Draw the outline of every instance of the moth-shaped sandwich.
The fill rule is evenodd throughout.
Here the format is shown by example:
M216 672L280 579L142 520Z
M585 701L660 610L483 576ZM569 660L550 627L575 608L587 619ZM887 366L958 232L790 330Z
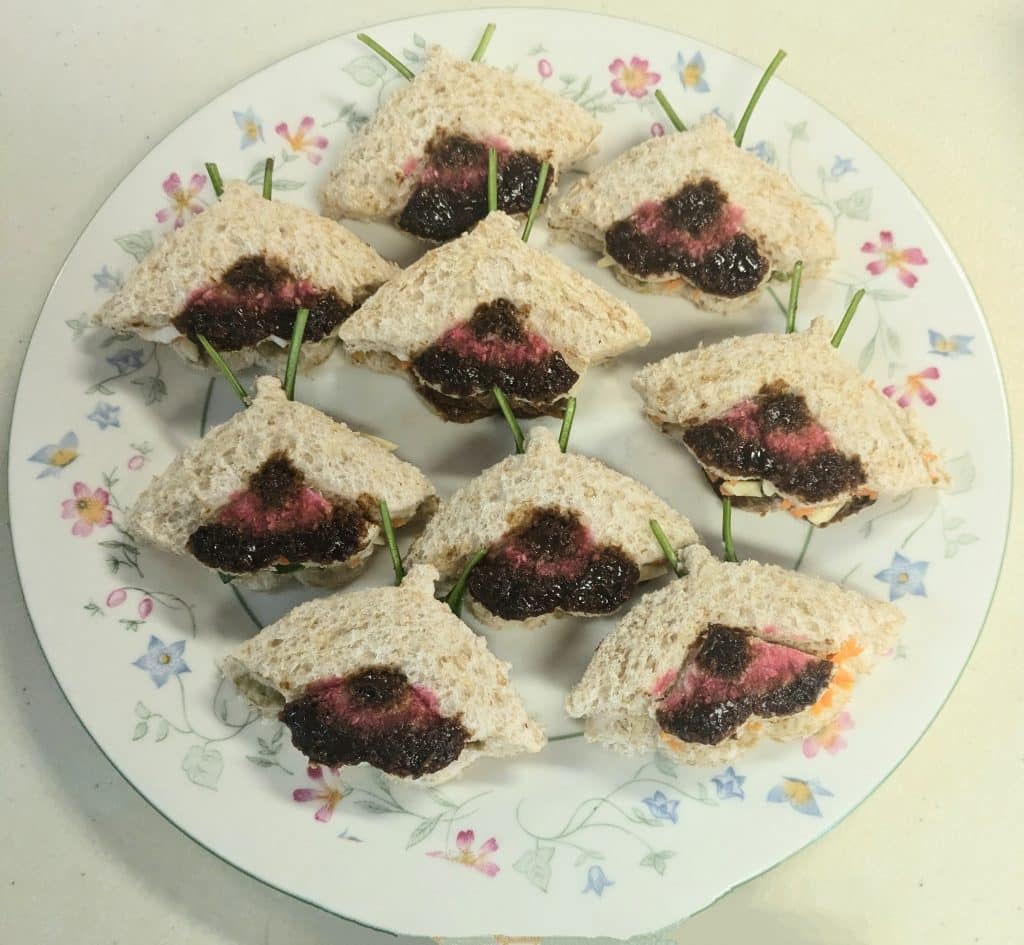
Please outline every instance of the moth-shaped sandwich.
M184 555L256 589L269 589L293 577L309 585L335 586L354 576L383 539L378 505L384 499L397 526L433 509L436 499L434 488L417 468L398 459L385 442L356 432L312 407L289 400L279 380L266 376L257 379L253 403L185 449L143 492L129 512L128 529L136 537L174 553Z
M631 597L637 583L665 572L663 553L648 524L653 517L662 522L670 547L678 549L700 541L689 522L644 486L594 459L571 453L563 453L552 430L535 426L527 435L524 453L512 455L480 474L442 505L409 550L409 560L433 565L445 580L452 580L480 548L487 553L471 571L467 587L472 612L492 627L518 621L532 629L559 615L599 616L614 613Z
M831 524L872 504L879 497L940 484L946 478L927 436L910 411L898 408L850 365L831 342L832 329L824 319L816 319L805 332L760 334L733 338L707 347L675 354L642 369L632 380L650 420L668 434L681 441L699 462L712 486L722 496L732 497L733 505L762 513L779 508L820 527Z
M679 294L703 309L730 312L756 298L774 273L787 274L802 260L805 277L825 276L837 253L833 235L823 216L805 199L787 176L739 146L750 114L767 81L784 54L779 54L757 89L735 137L717 115L707 115L694 127L644 141L576 183L551 209L548 220L551 230L562 231L577 244L602 254L603 261L624 284L641 291ZM664 99L660 98L677 127L683 127Z
M599 363L648 342L651 333L631 308L549 254L531 247L521 239L514 219L496 211L454 242L433 249L390 281L342 325L339 333L349 357L377 369L405 373L430 407L446 419L465 423L498 411L492 388L500 387L518 416L560 414L590 364Z
M480 62L455 58L438 46L429 46L421 72L414 78L407 68L387 57L412 80L388 98L343 151L322 193L323 211L331 217L391 221L410 234L439 243L460 235L487 214L488 148L498 151L498 208L513 215L528 212L545 160L551 165L543 196L556 184L559 173L593 153L600 126L584 109L533 82Z
M167 236L127 277L123 286L93 315L93 323L169 345L188 362L209 364L198 338L204 335L236 371L253 366L270 373L282 371L297 312L304 307L310 312L300 362L304 369L325 361L337 344L337 328L369 295L399 270L343 226L300 207L265 198L243 181L228 181L216 203Z
M845 705L858 678L893 647L904 616L895 605L870 599L817 578L749 560L739 564L718 561L703 546L684 549L681 559L685 574L665 587L644 596L598 648L582 678L566 699L568 715L583 719L586 738L628 754L662 748L686 763L715 766L727 762L765 737L784 741L813 734L828 725Z
M332 767L367 763L394 777L434 784L451 778L476 759L540 751L546 741L542 731L528 716L508 677L509 666L490 654L484 639L475 635L433 591L438 572L426 565L412 568L399 586L338 594L304 603L237 649L221 663L223 673L255 707L287 724L294 745L313 762Z

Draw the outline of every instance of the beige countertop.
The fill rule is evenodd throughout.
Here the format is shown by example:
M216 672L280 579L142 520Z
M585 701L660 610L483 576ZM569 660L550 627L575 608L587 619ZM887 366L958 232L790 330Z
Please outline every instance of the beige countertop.
M1 270L9 342L0 351L0 441L6 458L11 403L22 358L46 291L77 235L104 199L149 148L200 105L252 72L325 37L416 12L488 4L381 0L366 8L332 0L178 0L174 4L9 0L6 8L0 79L4 140L0 158ZM1018 420L1024 403L1024 308L1021 304L1024 128L1024 6L1013 0L981 0L974 4L879 0L839 5L807 0L682 4L675 0L636 0L630 5L559 0L560 6L614 13L687 32L759 63L782 45L788 50L784 79L831 109L883 155L924 201L965 266L990 321ZM1024 939L1024 690L1018 681L1024 662L1024 536L1019 526L1012 533L1001 586L971 664L936 723L901 767L861 808L814 846L729 895L679 929L678 941L694 945L755 940L761 945L1015 943ZM394 939L354 927L265 887L206 853L151 809L110 766L75 719L49 674L24 611L11 559L9 530L0 550L3 625L0 640L0 937L6 943L259 943L381 945ZM0 491L6 525L6 473Z

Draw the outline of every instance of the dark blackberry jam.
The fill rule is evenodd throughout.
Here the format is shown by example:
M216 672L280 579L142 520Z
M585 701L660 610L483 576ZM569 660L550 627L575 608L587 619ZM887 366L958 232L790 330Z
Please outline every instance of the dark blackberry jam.
M769 263L760 255L756 240L741 230L742 210L730 204L726 195L715 181L705 178L685 185L679 191L662 201L643 204L628 217L613 224L605 234L605 252L629 272L642 278L653 276L679 276L704 292L725 298L736 298L752 291L764 280Z
M523 315L510 300L500 298L478 306L469 320L452 328L413 359L411 370L420 392L446 419L465 423L498 411L492 392L495 385L505 393L518 416L532 416L558 411L558 402L564 399L579 377L559 352L553 351L542 337L526 330L522 322Z
M399 217L399 227L417 236L441 243L459 236L488 214L487 187L488 145L460 135L439 135L426 148L426 158L416 187ZM527 152L498 149L498 209L510 214L528 212L537 186L542 161ZM552 181L549 176L544 191L545 197Z
M769 480L778 490L809 503L820 503L843 493L854 491L867 480L859 457L845 455L834 448L827 432L814 420L803 396L788 389L780 382L763 387L754 398L737 405L721 416L689 428L682 437L701 463L731 476ZM849 508L848 515L871 500L857 496L858 506Z
M790 646L767 642L742 629L711 623L695 642L677 678L662 699L656 715L659 726L668 733L686 742L715 746L730 736L752 715L768 718L795 714L815 704L831 681L833 664Z
M367 763L391 775L415 778L442 770L458 758L469 737L459 719L442 717L432 693L411 685L401 669L388 666L372 666L343 678L325 679L311 685L301 697L286 704L279 717L290 728L293 744L313 762L331 767Z
M368 514L360 503L347 500L330 501L305 485L302 474L284 454L278 453L270 457L250 478L247 489L235 494L213 521L199 526L188 539L187 548L201 563L226 573L241 574L258 571L277 565L313 563L326 565L346 560L367 546Z
M557 609L570 613L593 615L613 613L630 597L639 577L639 569L633 561L616 548L597 545L576 515L556 509L536 509L525 523L504 536L471 573L468 587L473 597L495 615L506 620L524 620L550 613Z
M256 345L273 335L286 340L291 338L297 311L301 308L309 309L304 341L314 342L322 340L353 312L357 306L342 303L333 290L322 292L306 282L297 280L283 264L255 256L239 259L223 276L221 280L194 293L185 308L173 321L175 327L194 342L201 333L220 351L232 351Z

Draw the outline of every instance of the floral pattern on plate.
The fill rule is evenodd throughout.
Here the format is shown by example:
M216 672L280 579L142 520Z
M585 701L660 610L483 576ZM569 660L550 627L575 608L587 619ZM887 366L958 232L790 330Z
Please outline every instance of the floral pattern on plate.
M224 585L193 563L143 548L122 527L130 501L185 443L236 408L222 384L189 372L161 345L90 328L89 315L168 234L202 213L214 200L202 163L216 158L223 174L260 185L267 156L279 161L273 184L281 197L313 208L319 181L344 144L405 81L351 38L341 37L246 82L184 124L115 192L71 255L41 318L23 377L12 438L12 523L29 604L45 651L77 712L118 766L158 807L176 806L182 826L200 838L215 816L222 836L248 836L257 822L268 856L227 840L213 844L220 855L342 915L385 925L367 882L381 869L415 901L424 926L400 931L454 936L490 931L629 935L678 921L742 878L776 863L846 815L887 772L876 760L882 747L912 745L960 671L978 628L1002 541L991 510L1006 500L997 375L980 314L951 256L905 188L861 141L806 99L767 92L749 129L748 150L788 174L834 229L841 255L828 280L805 284L806 312L836 317L860 287L867 296L843 346L848 359L941 434L952 484L944 494L898 498L823 534L743 515L734 524L742 553L769 550L783 561L901 605L908 627L896 650L824 729L803 742L764 746L736 761L710 769L685 769L658 755L632 762L583 743L553 701L540 703L553 743L537 758L482 763L461 781L437 789L398 783L363 767L335 772L305 764L280 721L258 717L216 673L216 659L311 591L270 598ZM487 59L532 78L597 115L607 127L600 161L668 127L652 92L663 85L688 124L711 110L731 120L744 106L720 92L760 72L696 40L599 17L535 10L502 19ZM587 379L588 408L577 419L576 448L601 455L681 504L710 541L718 523L696 473L636 412L627 392L630 367L622 364ZM459 456L459 482L496 450L485 430L440 432L389 380L352 369L303 380L303 397L359 426L399 438L408 457L448 476L443 457ZM415 71L431 36L472 49L480 18L471 12L390 25L373 33ZM618 288L645 315L665 352L722 324ZM589 624L559 638L566 668L554 689L565 691L610 624ZM729 323L742 333L780 327L781 294L769 299ZM298 843L315 867L302 888L277 867L274 846ZM719 874L697 876L694 849L713 840L736 851ZM819 712L852 686L851 651L834 655L837 668ZM440 882L466 885L472 906L451 911L428 892ZM516 682L538 672L515 639L490 636L493 646L513 650ZM913 687L918 714L904 720L893 699ZM927 644L935 657L927 681L916 672L916 653ZM592 258L559 249L572 264L601 280ZM98 677L76 672L85 638ZM48 593L54 561L68 577L60 595ZM386 562L377 561L362 584L387 582ZM955 415L969 409L978 422L959 426ZM345 884L319 881L344 869ZM96 692L117 712L98 711Z

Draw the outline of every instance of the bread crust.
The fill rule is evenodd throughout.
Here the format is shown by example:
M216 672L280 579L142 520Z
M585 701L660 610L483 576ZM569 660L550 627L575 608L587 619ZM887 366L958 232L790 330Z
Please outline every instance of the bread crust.
M394 363L371 355L389 355L402 366L452 327L471 318L478 305L505 298L524 313L524 328L543 337L580 374L591 364L603 362L650 341L650 331L631 306L613 296L552 255L523 243L515 219L499 211L490 214L468 233L430 251L390 281L339 327L338 333L350 357L374 365Z
M586 738L626 753L644 752L662 748L687 764L712 765L727 763L766 737L784 742L811 734L826 726L841 710L858 675L868 672L894 645L905 616L895 605L866 598L822 579L754 561L731 564L715 559L705 547L691 546L681 555L688 573L663 588L645 595L599 646L585 672L566 700L567 714L583 720ZM660 679L679 670L696 638L712 623L750 630L766 641L796 647L819 658L831 658L844 673L840 684L837 670L827 694L815 706L789 716L774 718L751 717L729 738L716 745L686 743L664 732L657 723L655 687Z
M551 230L592 251L604 253L606 231L614 224L629 217L643 202L663 200L678 191L684 184L710 178L727 194L730 201L744 209L742 229L756 239L759 252L769 263L761 288L773 272L789 273L797 261L803 261L803 278L824 277L837 255L834 235L821 214L804 199L789 177L736 145L723 120L710 114L689 130L652 138L640 143L573 185L549 210L548 223ZM636 277L614 262L611 270L625 284L640 291L681 295L703 309L727 313L743 307L759 296L762 288L733 299L703 293L687 281L670 276Z
M679 549L701 541L689 521L645 486L592 458L571 452L561 453L555 433L545 427L533 427L528 434L524 454L513 454L482 473L440 505L439 510L410 547L409 561L431 564L445 580L455 578L478 549L490 547L533 508L554 508L576 512L597 543L617 547L639 567L641 582L665 573L664 556L648 524L657 518L673 547ZM470 597L471 611L489 626L500 627L509 623L535 629L557 616L557 612L521 622L503 621Z
M277 378L266 376L257 379L253 403L190 445L148 484L129 511L126 527L136 538L176 554L188 554L187 540L200 525L210 521L234 494L246 488L251 476L272 454L283 453L303 475L306 484L327 497L357 501L368 496L374 505L384 498L396 525L404 524L418 514L428 514L436 504L436 491L419 469L401 460L377 439L365 436L308 405L288 400ZM376 546L384 543L379 525L372 521L368 530L369 544L358 556L328 568L313 566L285 574L263 571L238 578L244 585L261 590L274 588L294 578L311 586L337 586L356 576Z
M406 174L405 168L422 157L428 143L440 131L464 135L476 141L499 140L513 151L523 150L551 163L552 194L561 170L571 167L596 150L595 142L601 125L580 106L551 92L535 81L524 79L499 68L453 56L437 45L428 46L423 67L417 77L390 96L347 145L320 195L324 213L336 219L385 220L397 218L416 185L416 176Z
M281 261L298 280L306 280L321 291L333 291L343 305L356 305L400 270L346 228L311 211L276 199L268 201L244 181L227 181L221 199L177 230L172 231L127 277L124 284L92 317L93 324L167 343L188 362L216 373L190 338L179 333L171 322L183 311L194 291L217 281L240 259L257 256ZM234 371L255 366L269 372L282 371L286 360L286 348L267 340L256 346L222 353ZM325 360L337 344L333 332L320 342L303 344L301 366L307 369Z
M944 483L948 478L927 436L910 409L902 409L880 393L829 343L834 329L827 320L818 317L805 332L758 334L732 338L708 347L677 353L645 367L633 377L633 386L643 399L645 413L654 424L680 441L688 429L712 419L778 381L804 397L811 415L827 430L835 450L859 458L867 480L859 490L873 496L899 494ZM847 492L815 504L794 496L778 495L796 509L809 510L852 500L854 493ZM726 474L708 467L711 479L727 478Z
M329 596L304 603L239 647L221 662L221 670L260 711L275 716L284 703L300 697L313 682L330 677L342 677L371 666L398 666L412 685L427 687L436 697L440 715L459 719L468 734L467 743L457 761L441 771L416 779L417 783L433 784L452 779L477 758L510 756L539 751L547 741L541 728L529 717L509 678L510 665L493 656L486 644L433 595L437 571L428 565L411 568L400 587L383 587Z

